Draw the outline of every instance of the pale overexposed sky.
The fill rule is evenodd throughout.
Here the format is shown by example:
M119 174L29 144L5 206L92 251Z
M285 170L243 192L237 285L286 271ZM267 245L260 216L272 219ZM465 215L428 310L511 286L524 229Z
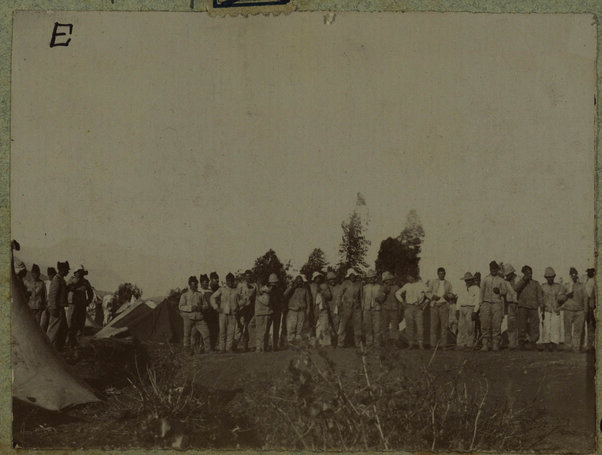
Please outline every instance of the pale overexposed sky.
M340 223L352 211L357 191L365 196L371 218L367 236L373 242L368 259L372 266L381 240L400 233L408 210L416 208L426 231L422 268L424 278L434 277L436 266L444 265L455 282L467 270L485 270L492 257L513 263L517 268L528 262L542 280L544 266L553 265L565 277L572 264L582 270L594 264L594 160L595 26L590 15L527 15L360 13L337 14L333 24L325 24L321 13L297 13L279 17L214 18L202 13L126 13L22 12L15 15L12 86L11 213L12 235L25 246L43 247L72 239L115 244L162 260L127 265L137 272L136 279L149 296L182 284L191 273L245 269L270 247L299 268L313 248L320 246L334 263L341 234ZM48 47L55 21L75 25L69 47ZM99 256L88 260L108 269L119 269L120 258Z

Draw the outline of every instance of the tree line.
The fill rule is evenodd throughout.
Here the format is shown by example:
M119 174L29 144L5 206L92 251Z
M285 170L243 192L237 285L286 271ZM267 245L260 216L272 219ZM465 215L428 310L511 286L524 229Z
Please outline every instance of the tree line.
M369 265L366 258L371 242L366 236L369 220L365 198L358 192L354 210L350 214L341 224L342 234L338 250L338 261L334 263L329 263L323 250L319 247L314 248L308 258L299 271L310 279L314 272L329 270L334 271L341 278L349 268L354 268L359 271L366 268L373 268L379 275L386 271L393 273L399 281L403 282L408 274L419 275L419 267L421 248L425 235L424 230L417 212L413 209L408 212L404 226L398 235L389 237L381 241L376 260L373 266ZM262 256L255 260L252 272L258 281L265 281L271 273L276 273L281 283L287 283L290 279L291 265L290 261L284 264L280 260L274 250L270 249Z

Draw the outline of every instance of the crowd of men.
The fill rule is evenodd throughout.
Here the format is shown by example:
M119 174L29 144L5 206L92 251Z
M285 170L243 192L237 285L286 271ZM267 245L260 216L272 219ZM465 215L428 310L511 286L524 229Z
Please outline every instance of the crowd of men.
M25 279L28 271L22 261L14 260L14 269L35 319L56 349L61 351L66 344L72 347L77 345L85 327L87 308L94 300L95 294L91 285L85 277L89 273L82 265L67 282L66 278L70 270L69 262L57 262L57 268L51 267L47 269L48 281L42 281L40 267L36 264L32 265L29 279Z
M179 309L184 325L184 348L191 353L215 350L222 352L249 350L249 332L254 327L255 351L277 350L307 338L323 346L343 347L347 344L371 346L399 341L399 323L405 320L405 336L408 348L428 348L449 349L450 327L456 335L455 350L499 351L502 347L510 349L560 349L576 351L594 348L595 319L594 314L595 302L594 269L587 269L587 281L583 284L575 267L570 269L571 282L563 285L555 281L556 274L552 267L545 268L543 285L534 279L531 267L524 265L520 278L511 264L499 265L493 260L489 265L490 273L482 279L480 274L467 272L462 278L466 286L455 293L443 267L437 269L437 279L423 283L417 276L409 275L401 288L395 276L386 270L380 277L372 270L363 275L350 268L341 281L333 271L314 272L310 281L300 273L285 287L273 273L263 282L256 282L251 271L246 271L238 283L232 273L227 274L225 285L220 287L218 274L191 276L188 281L188 289L180 296ZM424 343L423 331L425 310L430 314L430 343ZM501 333L503 316L507 315L507 342L503 344ZM218 340L213 346L211 339Z
M545 268L543 285L534 279L532 268L525 264L519 277L511 264L499 265L493 260L489 265L490 274L482 279L479 273L466 272L462 279L466 285L455 293L443 267L437 269L437 278L423 283L417 275L409 274L400 287L396 277L387 270L379 276L371 269L363 275L351 267L341 280L334 271L316 271L309 280L299 273L288 286L274 273L259 283L248 269L238 282L232 273L228 273L222 286L216 272L188 278L188 288L180 295L178 309L183 321L183 346L188 353L248 351L252 340L256 351L278 350L306 339L323 346L337 347L399 343L401 321L405 323L405 347L422 349L431 348L449 349L451 331L455 336L455 350L497 351L502 348L517 349L586 350L594 348L596 294L594 269L587 269L587 278L583 284L575 267L569 270L571 281L567 284L558 284L553 267ZM32 314L57 350L62 350L65 344L76 346L85 326L87 308L95 298L94 291L86 277L88 273L82 265L67 282L70 269L69 262L57 262L57 269L47 268L48 282L41 281L39 265L33 264L29 279L25 280L27 271L21 260L14 261L15 272L25 292ZM425 311L429 315L430 342L425 342L423 334ZM502 322L506 315L507 339L502 342Z

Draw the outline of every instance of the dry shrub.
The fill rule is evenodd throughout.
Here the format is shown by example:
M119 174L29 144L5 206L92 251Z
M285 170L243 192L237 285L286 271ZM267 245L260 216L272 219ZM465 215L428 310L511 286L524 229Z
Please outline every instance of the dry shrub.
M534 440L552 431L537 419L540 414L534 405L537 399L518 410L504 398L495 398L485 377L466 361L454 371L437 371L432 366L432 360L420 364L412 363L397 349L382 349L370 354L361 348L358 365L350 374L344 374L329 357L327 351L302 348L283 376L275 380L271 389L258 400L249 396L250 412L258 433L264 435L264 447L288 449L321 450L378 450L399 449L415 451L434 450L459 451L506 450L523 450L529 448Z
M227 405L240 390L227 391L211 390L198 384L193 369L187 364L191 358L171 353L175 355L163 357L139 372L137 380L129 382L135 393L129 402L122 402L122 412L127 411L137 422L134 446L184 449L190 447L206 448L211 447L257 447L258 443L253 431L249 430L244 416L231 410Z

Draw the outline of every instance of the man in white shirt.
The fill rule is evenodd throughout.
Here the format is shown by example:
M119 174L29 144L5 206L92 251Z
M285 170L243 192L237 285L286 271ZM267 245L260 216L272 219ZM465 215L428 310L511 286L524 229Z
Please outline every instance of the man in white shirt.
M476 284L476 279L470 272L466 272L462 279L466 284L466 289L459 293L456 305L456 310L458 313L458 330L456 350L472 349L474 340L474 327L480 305L480 289Z
M426 299L426 289L423 283L412 275L408 275L407 282L403 287L396 291L395 296L398 301L404 305L404 317L406 321L406 335L407 335L410 349L414 348L417 344L419 349L424 349L423 336L423 312L424 308L423 304Z
M446 349L448 345L447 334L449 323L449 319L450 303L454 297L451 283L445 279L446 273L444 267L439 267L437 271L438 279L430 281L426 296L431 301L430 306L430 344L432 348L438 345L440 349Z

